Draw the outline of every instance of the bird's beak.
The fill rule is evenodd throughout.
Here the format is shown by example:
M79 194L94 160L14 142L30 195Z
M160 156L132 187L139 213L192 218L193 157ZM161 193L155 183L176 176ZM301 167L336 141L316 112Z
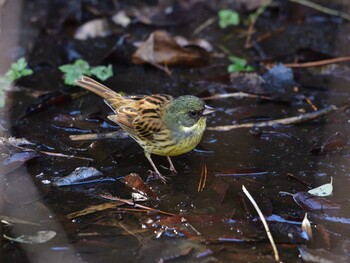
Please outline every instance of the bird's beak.
M205 105L205 108L202 114L204 116L208 115L216 111L215 109L209 106Z

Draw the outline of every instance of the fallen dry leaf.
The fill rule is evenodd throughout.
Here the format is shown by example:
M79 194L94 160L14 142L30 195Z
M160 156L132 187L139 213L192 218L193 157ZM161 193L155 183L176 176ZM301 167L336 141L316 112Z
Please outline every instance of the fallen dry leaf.
M138 174L132 173L130 174L121 180L124 183L133 190L137 192L143 196L150 199L157 200L158 198L156 194L145 184Z
M92 38L100 37L104 37L108 36L112 34L112 32L110 28L106 19L95 19L87 22L78 28L75 33L74 38L80 40L86 40Z
M156 67L165 71L166 73L171 74L167 66L181 65L188 66L193 66L193 67L206 65L208 63L209 53L199 47L183 47L178 44L175 39L170 36L167 32L163 31L155 31L150 35L146 41L142 43L133 55L132 58L133 63L138 64L150 64Z

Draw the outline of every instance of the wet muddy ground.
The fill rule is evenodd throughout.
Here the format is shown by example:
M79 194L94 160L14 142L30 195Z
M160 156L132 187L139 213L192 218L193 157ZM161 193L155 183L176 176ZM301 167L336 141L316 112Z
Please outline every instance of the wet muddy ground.
M276 74L270 73L274 65L316 61L347 56L349 43L349 21L338 16L334 16L288 1L273 1L259 17L255 25L250 48L245 48L248 26L243 24L222 29L218 26L217 11L226 8L238 9L242 20L258 9L240 1L218 1L214 4L200 1L54 1L6 1L2 9L1 55L1 75L19 57L25 56L34 74L20 79L7 94L6 104L2 111L1 132L2 165L0 179L1 257L4 262L81 262L172 262L273 262L274 254L260 219L242 190L243 184L254 197L266 218L283 262L346 262L350 254L349 153L349 66L346 62L316 67L281 67ZM106 118L112 112L100 98L75 86L65 85L59 66L73 63L77 59L83 59L93 66L112 64L113 76L102 83L113 89L130 95L160 93L176 96L190 94L203 98L216 94L225 94L240 91L254 95L258 98L233 98L209 99L205 102L218 110L208 118L206 131L200 144L192 152L172 158L178 174L173 176L167 168L166 157L153 156L162 173L169 178L167 184L148 178L150 166L141 148L130 138L121 137L96 140L72 141L70 135L99 134L118 131L119 127ZM184 59L186 65L163 67L134 64L132 58L138 42L143 41L155 30L161 30L190 39L196 38L208 41L214 49L209 52L193 45ZM122 9L128 13L132 23L124 27L108 20L107 36L78 40L73 37L79 27L91 19L110 18ZM215 131L218 126L260 122L286 118L318 111L334 105L335 111L298 124L233 129L228 131ZM75 181L69 186L56 186L59 179L69 175L80 167L94 167L101 173L84 181ZM245 58L254 69L253 73L227 73L229 54ZM5 237L35 236L40 231L54 231L55 237L42 243L20 242ZM323 197L312 196L306 192L333 180L333 194ZM138 174L146 186L128 187L131 172ZM328 7L350 13L350 6L345 1L335 1ZM311 224L313 239L301 227L306 212ZM132 192L149 191L146 201L134 201ZM28 139L32 144L8 142L10 137ZM188 59L199 49L201 53L199 62ZM267 85L257 85L254 81L262 77ZM317 1L321 4L330 4L325 1Z

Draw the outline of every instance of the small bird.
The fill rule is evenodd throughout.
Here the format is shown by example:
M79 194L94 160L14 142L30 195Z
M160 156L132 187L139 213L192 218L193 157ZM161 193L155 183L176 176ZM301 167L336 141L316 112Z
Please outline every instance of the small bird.
M206 126L206 116L215 111L214 108L208 106L199 98L195 96L187 95L174 98L170 95L158 94L150 95L125 97L94 80L83 75L81 78L75 81L75 84L94 93L103 98L106 104L115 112L107 118L117 124L135 140L144 150L145 156L149 161L153 168L154 172L152 172L155 178L160 179L165 183L166 179L158 170L151 158L151 154L154 154L167 157L170 166L169 170L176 174L177 172L169 156L176 156L191 151L200 141Z

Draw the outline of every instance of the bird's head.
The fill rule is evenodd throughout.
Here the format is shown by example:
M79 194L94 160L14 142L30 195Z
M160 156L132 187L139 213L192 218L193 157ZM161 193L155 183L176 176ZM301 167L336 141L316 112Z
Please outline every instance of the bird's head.
M207 115L215 111L214 109L206 105L203 100L195 96L186 95L178 97L171 102L168 106L166 110L166 121L168 126L174 130L181 129L185 131L189 131L194 130L200 127L204 130L205 126L206 120Z

